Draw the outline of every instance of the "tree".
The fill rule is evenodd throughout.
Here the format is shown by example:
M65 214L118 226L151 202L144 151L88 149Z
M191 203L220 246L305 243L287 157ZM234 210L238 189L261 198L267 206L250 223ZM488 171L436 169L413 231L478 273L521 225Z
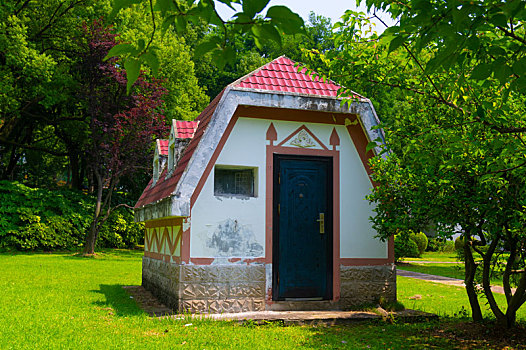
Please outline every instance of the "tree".
M188 45L184 37L179 35L174 30L168 29L163 33L159 30L155 31L153 38L152 45L156 47L156 56L159 62L157 78L161 79L163 85L169 92L164 98L163 107L168 124L173 119L193 120L205 108L209 101L205 93L205 87L200 86L196 73L195 65L192 59L192 45ZM151 14L144 2L136 6L122 10L115 18L113 28L119 35L118 40L122 43L135 43L141 40L146 42L152 38L153 26ZM155 17L155 27L159 28L162 24L162 18ZM150 75L151 72L144 72Z
M88 176L85 148L89 139L89 119L78 105L78 95L83 83L77 71L79 59L84 48L82 24L108 17L111 11L112 0L83 1L71 0L51 0L41 3L33 1L7 2L0 4L0 73L2 77L0 100L0 178L23 181L25 184L52 187L66 179L68 185L77 189L86 188ZM190 119L196 115L207 102L207 98L197 83L188 47L173 33L167 33L163 42L158 32L152 43L156 45L159 61L159 79L168 90L163 107L167 118ZM120 42L150 39L151 22L147 12L139 7L123 11L113 18L113 31L118 34Z
M340 53L324 56L332 59L328 64L331 76L351 71L359 87L393 94L388 100L390 113L384 125L391 155L374 159L373 167L378 185L370 199L377 205L373 223L383 240L395 233L410 229L417 231L431 227L446 236L458 230L463 234L466 288L475 321L483 318L475 285L480 281L486 299L498 322L509 327L514 326L516 310L526 302L525 241L525 206L526 144L522 138L526 130L524 73L526 49L522 22L526 14L524 2L462 1L373 1L366 3L389 12L399 19L399 25L386 29L380 38L375 35L362 35L364 17L351 12L340 25L336 44L344 46ZM490 288L490 276L502 277L508 306L505 311L498 306Z
M285 6L278 5L269 7L264 16L262 13L268 5L270 0L219 0L235 10L234 4L240 5L240 10L229 20L222 19L215 7L215 2L210 0L188 1L164 0L115 0L112 14L115 15L123 9L142 3L148 4L153 26L149 41L139 39L135 44L123 43L116 46L109 52L107 58L118 56L123 57L128 75L128 89L139 75L142 65L149 66L153 71L157 70L158 64L157 49L152 44L157 29L156 24L156 17L163 18L162 31L172 28L179 35L187 34L189 24L194 26L209 25L220 30L209 36L195 48L194 54L199 57L207 53L212 55L214 62L220 70L228 63L235 62L236 52L231 45L233 38L238 35L247 35L252 37L257 47L261 48L264 44L272 42L281 43L283 34L291 35L304 33L304 23L302 18Z
M132 85L132 94L126 95L126 73L120 68L116 59L103 61L109 50L116 45L115 35L99 22L95 22L91 27L85 26L87 42L87 48L80 62L79 71L82 77L83 85L81 100L89 120L90 140L87 147L88 157L88 165L96 191L96 205L93 219L84 250L84 254L93 254L99 230L112 211L124 204L114 205L112 201L113 192L118 188L121 178L149 167L152 150L152 140L166 133L168 129L161 107L163 103L162 97L168 92L155 77L150 81L141 77Z

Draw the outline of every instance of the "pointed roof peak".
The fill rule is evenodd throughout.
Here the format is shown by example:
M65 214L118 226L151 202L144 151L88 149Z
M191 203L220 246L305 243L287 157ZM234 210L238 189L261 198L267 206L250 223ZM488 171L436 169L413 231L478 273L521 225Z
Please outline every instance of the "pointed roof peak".
M262 90L309 95L329 97L338 97L338 90L342 87L332 81L318 75L314 71L313 74L309 74L308 69L304 67L300 69L302 65L283 55L270 62L239 79L231 84L232 88L236 88L255 90ZM351 92L355 96L361 98L358 94Z

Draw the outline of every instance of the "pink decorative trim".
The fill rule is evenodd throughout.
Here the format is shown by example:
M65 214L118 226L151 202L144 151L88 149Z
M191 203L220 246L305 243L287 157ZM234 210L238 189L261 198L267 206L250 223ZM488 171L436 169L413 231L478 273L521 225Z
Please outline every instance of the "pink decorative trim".
M199 180L198 184L191 197L191 208L193 206L209 176L209 175L215 164L234 126L238 119L238 117L234 114L229 123L218 144L203 174Z
M214 262L215 258L190 258L190 262L196 265L210 265Z
M184 230L183 232L183 224L184 222L188 222L189 219L190 221L190 217L182 219L181 228L182 233L181 250L181 258L182 262L189 263L190 259L190 224L185 232Z
M328 150L328 149L310 130L304 125L302 125L296 130L287 137L281 142L276 146L282 146L291 139L302 130L305 130L310 136L314 138L314 139L324 150Z
M271 145L267 145L266 154L266 220L266 233L265 262L268 264L272 264L273 229L273 175L274 171L273 166L273 160L274 154L295 155L318 156L331 157L333 160L333 261L333 301L338 301L340 298L340 261L339 257L340 245L340 212L339 208L340 176L339 150L328 150L326 146L303 125L284 140L276 146ZM307 131L324 148L323 150L281 146L302 129ZM268 305L272 304L272 292L267 291L266 302Z

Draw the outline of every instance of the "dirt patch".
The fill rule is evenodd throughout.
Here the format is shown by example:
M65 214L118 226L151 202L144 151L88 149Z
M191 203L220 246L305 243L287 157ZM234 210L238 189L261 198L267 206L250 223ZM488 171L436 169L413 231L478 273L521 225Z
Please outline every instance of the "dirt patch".
M450 339L452 343L457 344L460 349L478 349L482 348L501 349L526 349L526 327L522 325L512 329L503 328L491 323L457 322L441 322L428 330L430 336L435 337Z
M141 286L122 286L126 291L137 303L140 308L151 316L160 316L171 315L175 314L175 312L162 303L150 292Z

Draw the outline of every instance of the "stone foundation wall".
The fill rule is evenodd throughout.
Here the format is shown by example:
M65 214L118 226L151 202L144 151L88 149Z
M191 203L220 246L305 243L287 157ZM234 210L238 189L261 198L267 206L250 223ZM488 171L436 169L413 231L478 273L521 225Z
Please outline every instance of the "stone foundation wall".
M164 304L174 310L179 310L179 300L180 296L179 289L179 284L181 273L181 265L173 263L169 263L144 256L142 262L142 286L148 290Z
M203 313L207 312L216 313L224 313L254 311L262 311L266 309L265 298L265 265L189 265L170 263L143 256L143 262L142 285L167 306L180 312ZM396 301L396 270L394 264L382 266L340 266L341 298L338 302L326 301L274 302L267 306L272 310L318 310L339 309L344 310L360 304L378 302L379 298L383 297L389 301Z
M182 312L201 313L205 312L218 313L223 313L253 311L260 311L265 309L265 267L261 265L181 265L143 257L143 286L150 291L165 304L175 310Z
M396 301L396 268L394 264L390 265L374 266L341 266L340 270L341 294L340 305L342 309L366 303L373 303L378 301L380 297L384 297L388 301Z

